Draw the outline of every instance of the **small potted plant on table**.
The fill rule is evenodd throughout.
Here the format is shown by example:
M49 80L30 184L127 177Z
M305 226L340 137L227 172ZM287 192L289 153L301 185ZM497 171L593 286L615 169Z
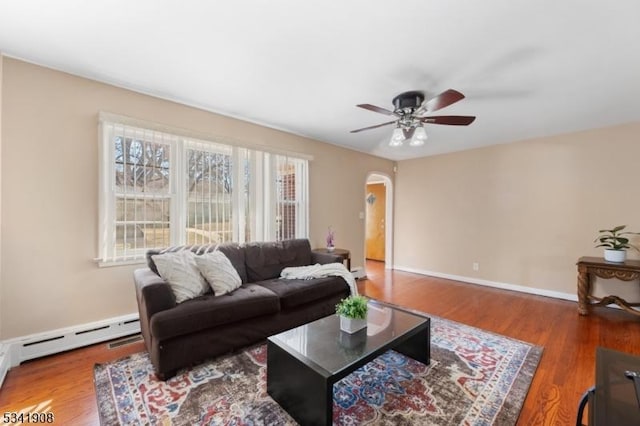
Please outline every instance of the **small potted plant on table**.
M626 259L626 250L630 248L638 249L638 248L629 243L629 238L623 236L626 235L639 235L638 233L632 232L622 232L626 227L626 225L621 225L609 230L599 230L600 235L593 241L600 243L595 247L605 247L604 254L605 261L623 263Z
M340 329L348 333L354 333L366 327L367 325L367 305L368 299L363 296L358 295L354 296L350 296L340 301L336 306L336 312L340 317Z

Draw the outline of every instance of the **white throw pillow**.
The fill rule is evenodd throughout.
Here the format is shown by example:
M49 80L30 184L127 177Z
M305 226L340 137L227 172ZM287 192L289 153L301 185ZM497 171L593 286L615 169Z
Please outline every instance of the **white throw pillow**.
M168 282L176 298L176 303L180 303L184 301L204 294L208 289L207 283L200 273L195 261L196 256L190 250L183 250L181 251L168 253L152 256L160 276Z
M240 287L242 283L240 276L227 257L218 250L194 257L199 270L211 287L217 297L218 296L228 293Z

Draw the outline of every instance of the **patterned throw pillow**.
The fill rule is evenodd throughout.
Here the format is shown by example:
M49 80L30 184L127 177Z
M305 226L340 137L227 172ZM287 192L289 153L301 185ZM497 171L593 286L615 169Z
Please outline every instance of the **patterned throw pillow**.
M167 281L173 292L176 298L176 303L180 303L204 294L208 289L207 283L200 273L195 261L196 255L187 249L182 251L162 254L152 256L154 262L158 270L160 276Z
M216 250L212 252L206 253L195 257L195 261L199 270L211 287L217 297L218 296L228 293L240 287L242 283L240 276L227 257L221 252Z

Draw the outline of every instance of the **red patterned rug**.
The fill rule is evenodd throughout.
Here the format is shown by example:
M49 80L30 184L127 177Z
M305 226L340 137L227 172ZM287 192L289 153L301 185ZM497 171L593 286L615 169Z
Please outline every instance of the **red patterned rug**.
M443 319L431 318L431 364L427 366L393 351L387 352L334 385L334 425L515 425L542 352L540 347ZM96 365L94 370L96 390L101 423L108 425L296 425L295 421L266 393L266 345L262 344L232 355L216 358L194 367L180 371L177 376L165 382L157 380L147 353L139 353L110 363Z

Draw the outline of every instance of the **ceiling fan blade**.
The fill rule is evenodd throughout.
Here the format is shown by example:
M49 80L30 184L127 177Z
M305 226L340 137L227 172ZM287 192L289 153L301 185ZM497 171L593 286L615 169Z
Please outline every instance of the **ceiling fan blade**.
M361 131L373 129L385 126L391 124L395 123L397 121L392 121L388 122L376 125L358 129L350 131L350 133L354 133L361 132Z
M457 102L465 98L463 94L453 89L449 89L426 102L420 107L416 113L420 114L422 112L432 112L444 108Z
M430 117L422 117L418 119L424 123L435 124L448 125L452 125L465 126L470 124L475 121L476 116L434 116Z
M359 104L355 106L365 109L375 112L381 113L387 115L395 115L393 112L384 108L378 107L374 105L368 104Z

